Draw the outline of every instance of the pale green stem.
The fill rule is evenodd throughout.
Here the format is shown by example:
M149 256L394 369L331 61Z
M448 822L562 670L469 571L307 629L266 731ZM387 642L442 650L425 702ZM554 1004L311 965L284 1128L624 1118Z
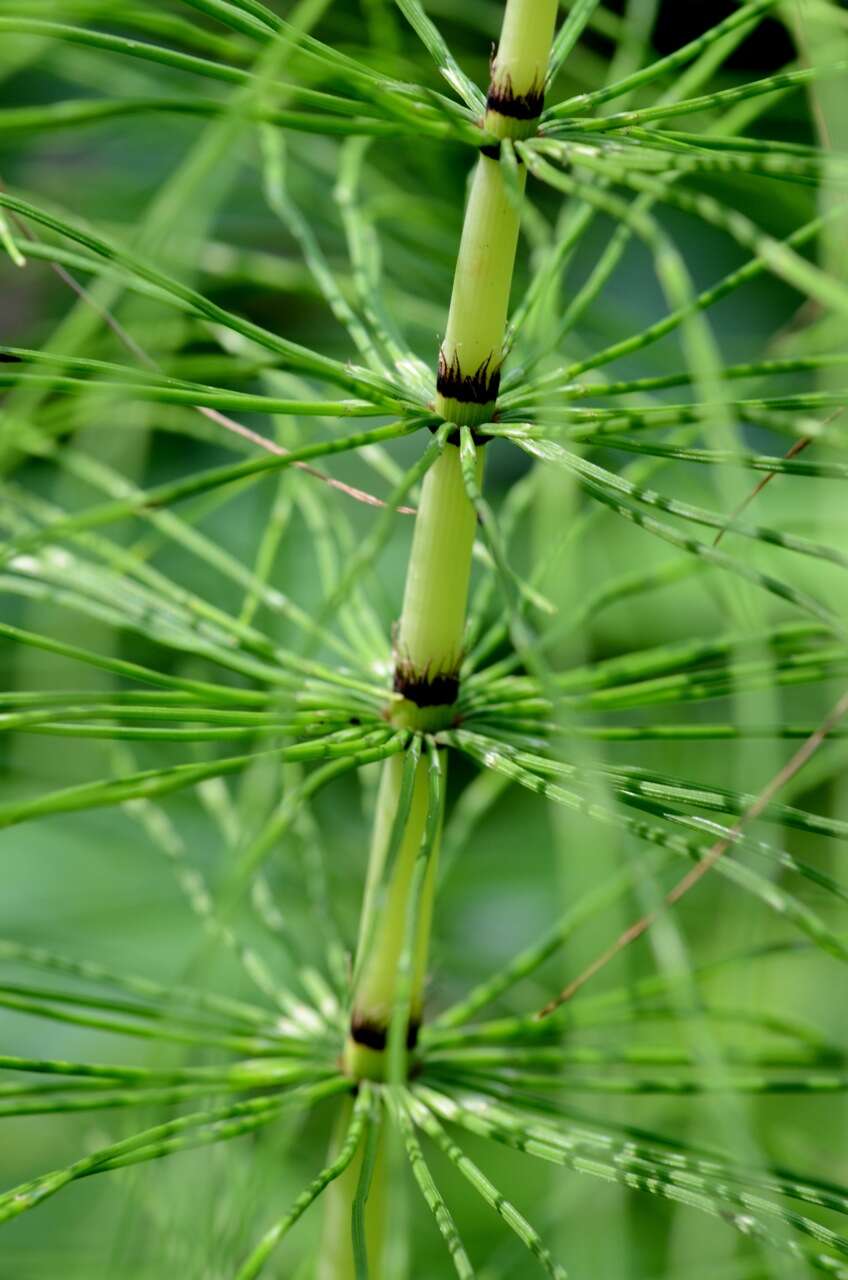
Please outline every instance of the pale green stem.
M447 443L425 477L417 516L402 612L396 635L395 700L387 713L396 726L431 733L452 724L462 657L476 513L467 493L456 443ZM525 181L525 170L501 156L500 145L479 156L467 205L444 344L440 356L436 408L446 422L473 427L490 420L495 406L520 222L520 203ZM398 991L398 963L402 952L414 867L424 838L428 806L427 760L424 752L404 801L404 760L399 755L386 762L380 784L356 963L351 1030L343 1060L351 1077L380 1079L386 1076L388 1030ZM485 123L488 132L502 138L527 136L535 130L554 28L557 0L507 0L501 41L494 64ZM420 894L414 938L408 1043L413 1044L421 1014L438 854L438 834ZM481 489L484 450L477 449L476 490Z
M395 819L401 799L404 764L401 756L395 756L382 772L358 945L358 961L362 967L356 976L356 991L352 1020L352 1035L345 1050L345 1065L351 1076L382 1079L387 1071L386 1040L396 997L400 960L404 945L408 905L414 870L427 825L429 790L429 762L425 755L417 763L408 813L387 885L386 862L391 846ZM412 954L408 1042L414 1041L420 1019L424 983L426 975L438 857L441 817L438 813L435 840L420 893Z
M524 167L515 170L511 187L500 159L480 154L472 180L455 274L447 328L440 354L435 408L446 420L462 425L475 425L490 420L497 397L509 300L520 226L519 204L526 177Z
M352 1241L352 1216L366 1148L363 1142L345 1172L329 1186L325 1195L325 1209L320 1251L315 1280L357 1280ZM364 1233L369 1275L376 1280L383 1275L384 1230L386 1187L385 1141L382 1134L378 1140L377 1156L374 1166L369 1193L364 1212ZM344 1098L338 1114L331 1142L330 1159L337 1157L349 1129L353 1112L353 1099Z
M450 722L457 691L457 675L462 658L472 551L476 528L476 514L465 490L457 445L446 444L442 453L425 477L415 527L401 617L397 631L395 689L405 695L392 711L392 721L399 726L424 730L441 728ZM477 473L478 484L482 482L483 455L480 451Z
M424 479L396 642L395 699L387 714L396 725L419 732L434 732L453 722L463 648L476 513L464 486L458 447L448 442ZM446 422L474 428L490 420L495 407L520 221L520 205L525 179L523 167L501 157L499 144L478 158L466 212L446 333L440 358L436 408ZM379 791L355 975L351 1032L345 1052L345 1066L353 1078L386 1078L388 1028L398 993L398 965L403 948L414 867L424 838L428 814L428 766L425 752L404 798L404 760L397 755L386 762ZM498 138L526 137L535 131L554 28L557 0L507 0L501 41L493 68L485 127ZM421 1014L438 854L437 834L418 903L413 952L408 1043L413 1044ZM483 450L479 448L475 479L478 492L482 484ZM396 831L399 811L405 825Z
M344 1068L353 1079L395 1080L397 1049L403 1062L403 1042L394 1039L408 1008L407 1045L414 1046L422 1010L437 871L444 788L430 790L426 750L410 772L401 755L386 760L380 782L354 976L351 1026L343 1057ZM463 652L476 513L464 485L456 431L424 478L395 647L395 699L386 713L395 725L420 733L435 732L453 723ZM513 156L502 157L500 142L478 158L467 205L445 338L440 354L435 408L446 423L474 428L491 420L496 404L526 173ZM488 133L503 139L527 137L535 131L553 35L558 0L507 0L500 45L493 67L485 124ZM350 1227L361 1156L331 1189L318 1280L356 1280ZM382 1181L369 1196L365 1220L372 1275L380 1276L387 1224ZM474 480L477 493L482 487L484 449L478 448Z
M534 134L542 107L544 90L559 0L507 0L500 40L493 65L485 125L487 131L499 137L524 138Z

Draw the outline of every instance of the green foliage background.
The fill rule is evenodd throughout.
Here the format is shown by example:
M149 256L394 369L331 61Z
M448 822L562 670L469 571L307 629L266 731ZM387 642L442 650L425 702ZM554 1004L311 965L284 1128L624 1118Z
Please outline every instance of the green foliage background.
M848 1181L844 1094L846 1007L843 963L728 879L711 873L675 911L592 983L572 1007L624 986L632 1020L564 1033L566 1046L630 1051L635 1061L565 1067L562 1099L601 1124L625 1123L837 1183ZM281 142L233 109L217 118L148 112L65 128L54 114L28 123L19 111L65 101L231 92L181 71L12 28L0 35L0 176L7 191L128 245L227 308L339 361L354 356L348 336L328 310L295 236L267 199ZM294 772L255 762L238 776L162 799L162 810L115 807L46 817L2 832L1 936L158 979L245 994L245 980L232 954L211 944L175 879L171 844L216 887L245 835L259 828ZM538 1009L647 908L681 871L644 842L484 776L458 752L451 762L444 876L437 911L429 1009L441 1011L546 931L569 905L629 864L640 868L631 890L581 928L564 949L483 1016ZM324 1163L332 1110L327 1106L250 1137L80 1182L0 1234L0 1278L231 1276L246 1250ZM578 679L556 710L566 759L638 767L698 785L756 795L800 744L780 727L818 725L842 691L846 667L844 566L727 534L724 551L827 603L833 627L790 643L785 665L760 638L729 659L741 665L702 693L695 687L703 669L724 670L719 658L623 699ZM509 545L510 561L524 579L574 526L536 586L567 626L547 655L557 673L684 641L762 635L806 619L797 609L676 551L590 502L567 472L543 467ZM465 1135L464 1146L537 1226L575 1280L750 1279L812 1275L798 1258L772 1254L725 1224L681 1206L571 1172ZM3 421L4 537L57 508L78 512L102 498L82 460L91 459L146 488L257 452L186 406L19 387L8 391ZM209 541L199 556L143 518L107 530L115 545L232 615L243 609L251 587L216 561L215 548L252 569L270 521L280 527L268 581L306 614L322 618L333 554L343 564L380 518L375 510L292 469L226 495L195 498L179 510ZM454 141L376 137L363 155L363 226L379 243L381 297L425 366L433 368L449 297L471 149ZM364 877L376 765L320 793L308 824L285 836L268 871L286 934L270 939L246 910L234 923L284 986L302 961L322 966L321 906L308 891L319 846L342 939L352 946ZM768 271L709 311L723 364L844 351L845 318ZM167 372L199 382L300 398L303 389L159 302L77 274ZM4 732L1 749L3 804L77 783L216 755L217 743L126 742ZM114 332L21 242L27 265L1 260L0 333L5 344L132 364ZM631 3L623 26L615 6L600 6L557 83L554 101L599 87L645 29L648 62L723 18L732 5L669 4ZM0 17L50 20L132 35L238 63L250 42L180 4L3 3ZM806 1L779 6L716 70L707 87L715 91L807 62L848 56L845 8ZM347 296L355 287L336 193L359 159L342 138L285 130L286 189ZM842 419L835 419L829 441L801 455L836 472L776 476L745 518L846 552ZM149 1112L2 1117L0 1180L6 1188L162 1118ZM31 631L194 679L211 678L204 657L10 589L4 577L3 620ZM439 90L439 73L395 7L380 0L335 0L313 30L325 42L392 76ZM635 241L556 355L569 362L644 329L668 310L647 252ZM782 822L749 830L814 869L818 883L749 848L729 854L794 893L845 943L844 844ZM781 241L842 195L845 169L837 165L829 186L741 172L699 175L689 183ZM22 1057L158 1064L184 1062L186 1050L8 1010L0 1013L0 1052ZM730 383L730 431L705 425L698 445L780 455L812 414L791 407L776 424L734 409L735 397L845 391L843 367ZM427 1155L481 1277L524 1276L535 1265L441 1153ZM748 134L818 146L816 110L829 121L831 151L845 154L845 78L773 97ZM114 676L0 638L2 690L112 690ZM657 212L700 290L749 259L732 237L675 207ZM666 459L648 483L673 498L729 514L760 474ZM484 0L426 4L469 77L482 86L502 7ZM846 822L845 742L836 734L780 796L811 813ZM329 474L384 497L421 452L421 434L392 442L382 455L346 454L320 462ZM413 522L400 514L366 584L369 601L386 629L397 615ZM592 726L660 724L767 726L761 734L711 741L593 741ZM699 1087L699 1070L638 1064L639 1046L699 1051L704 1041L736 1051L720 1090ZM515 294L519 299L543 257L563 196L534 182ZM488 445L487 498L502 516L515 483L530 485L530 460L505 440ZM415 1278L449 1276L451 1265L425 1204L408 1198ZM289 447L338 432L331 420L232 412L241 422ZM556 310L576 294L609 242L615 223L600 213L577 245ZM679 333L614 364L614 378L655 377L682 367ZM306 1276L320 1215L311 1213L281 1249L271 1274ZM657 972L695 975L662 1010L634 1003L633 985ZM303 633L269 597L254 606L256 624L280 645L304 652ZM815 1070L768 1068L767 1050L806 1043L822 1047ZM844 225L808 251L845 288ZM64 989L1 953L3 993L34 983ZM627 594L626 578L671 565L667 584ZM632 454L588 453L616 472L634 464ZM74 583L74 563L54 558L49 578ZM40 458L29 433L33 425L59 452ZM786 1038L755 1024L764 1013L786 1021ZM710 109L671 128L709 127ZM650 403L680 403L677 392L658 390ZM503 610L495 588L488 617Z

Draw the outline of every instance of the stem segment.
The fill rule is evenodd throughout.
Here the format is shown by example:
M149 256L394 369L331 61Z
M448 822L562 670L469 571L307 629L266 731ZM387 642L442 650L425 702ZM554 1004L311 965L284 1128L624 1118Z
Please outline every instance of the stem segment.
M331 1183L325 1194L325 1212L316 1280L358 1280L351 1241L354 1212L363 1173L363 1163L368 1161L369 1145L367 1141L358 1150L351 1163L340 1177ZM386 1174L385 1145L379 1127L375 1135L377 1144L373 1166L370 1170L370 1184L367 1188L367 1200L361 1207L361 1221L357 1224L364 1238L364 1244L370 1275L376 1278L383 1274ZM336 1158L342 1146L353 1116L353 1100L345 1097L339 1111L331 1143L330 1158Z
M449 725L458 690L458 674L461 661L476 515L465 491L458 447L448 443L425 477L413 538L402 612L396 638L394 689L403 697L392 713L394 724L418 730L435 730ZM482 480L482 451L477 471L478 485Z
M399 987L412 891L418 892L408 975L408 1017L405 1035L407 1047L414 1047L421 1018L422 996L426 972L441 823L442 787L436 812L432 812L433 800L429 779L431 764L425 756L413 762L414 773L409 777L409 763L396 756L387 761L381 778L358 946L359 971L355 976L355 998L345 1062L348 1073L358 1078L383 1079L388 1073L389 1030ZM415 870L429 826L431 847L422 883L415 884ZM386 865L390 854L394 854L388 877Z
M480 154L472 180L456 268L446 333L439 357L435 408L447 422L475 426L491 419L499 391L502 348L519 233L519 200L526 176L523 166L516 171L518 191L508 186L497 149L489 154Z

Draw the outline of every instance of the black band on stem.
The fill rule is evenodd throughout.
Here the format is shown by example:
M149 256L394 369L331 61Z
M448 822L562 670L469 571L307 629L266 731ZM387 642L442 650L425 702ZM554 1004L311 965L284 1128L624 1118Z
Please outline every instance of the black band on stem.
M500 365L493 365L494 355L490 354L478 367L473 374L464 373L457 354L448 363L442 349L439 356L436 386L439 394L445 398L476 405L487 405L496 403L500 385Z
M379 1052L385 1050L387 1045L389 1030L386 1026L354 1016L351 1024L350 1033L351 1038L355 1043ZM413 1049L417 1043L420 1026L418 1020L411 1020L407 1027L405 1042L407 1049Z
M394 691L419 707L449 706L456 702L459 689L459 677L457 673L442 673L431 676L427 671L421 672L415 671L407 664L401 662L396 665L393 686Z
M515 95L510 75L500 78L494 77L489 86L486 105L488 110L508 118L523 121L533 121L539 118L544 106L544 85L534 84L525 94Z

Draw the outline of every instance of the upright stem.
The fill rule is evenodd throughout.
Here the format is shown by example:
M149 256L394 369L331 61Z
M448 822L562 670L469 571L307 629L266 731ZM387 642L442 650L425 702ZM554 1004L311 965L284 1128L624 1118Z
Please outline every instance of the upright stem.
M424 733L433 732L452 723L458 694L476 515L464 487L457 444L448 442L424 480L395 647L395 700L387 713L394 724ZM445 422L477 428L491 419L496 407L508 309L520 224L520 202L525 180L523 167L505 169L497 140L479 154L467 204L445 337L440 353L435 408ZM397 995L397 971L404 940L413 870L423 840L428 806L427 764L423 757L417 767L400 836L395 829L402 798L403 762L395 757L386 763L379 792L357 959L353 1011L344 1064L353 1078L385 1078L389 1024ZM493 62L484 127L495 140L526 137L534 132L543 103L544 86L558 0L507 0L500 44ZM413 1047L421 1012L437 861L433 850L418 903L407 1044ZM484 450L479 450L477 483L481 486ZM393 844L393 857L386 884L386 860ZM475 433L478 444L485 444L485 434Z
M357 1280L351 1240L352 1232L352 1211L362 1171L364 1151L361 1146L351 1163L340 1177L332 1183L325 1194L325 1209L319 1259L314 1280ZM363 1219L366 1253L369 1265L369 1275L378 1280L384 1273L384 1230L387 1171L385 1146L381 1134ZM331 1159L337 1155L345 1139L353 1113L353 1098L345 1098L339 1111L331 1141Z
M396 997L401 955L404 948L410 895L415 865L427 825L429 793L427 759L423 756L416 765L408 806L388 883L383 889L385 866L395 832L395 818L401 804L405 764L399 755L385 762L380 784L358 946L358 960L365 958L355 983L355 997L346 1065L354 1076L381 1079L386 1073L388 1032ZM431 853L419 894L411 962L407 1045L414 1046L420 1021L422 996L426 971L434 891L438 859L438 826L435 846ZM440 827L441 813L435 816Z
M511 187L502 168L499 142L481 150L472 182L461 240L445 337L439 357L436 408L446 421L475 426L490 419L497 401L505 329L520 225L520 200L527 175L520 165ZM492 65L484 128L497 139L520 139L534 134L543 103L545 80L557 9L557 0L507 0L500 41Z
M448 443L425 477L414 532L402 610L395 641L395 690L403 697L391 712L394 723L418 730L435 730L449 724L458 690L472 554L477 516L464 488L458 446ZM481 483L484 453L480 450L477 480Z
M525 171L501 165L501 140L531 136L540 116L558 0L506 0L501 39L492 67L484 127L495 141L481 150L472 180L457 262L445 338L439 356L435 408L446 423L477 428L491 420L496 408L509 300L516 254ZM432 802L425 751L411 776L400 756L386 761L379 788L355 970L353 1006L343 1065L352 1079L387 1079L395 1067L396 1006L407 1016L406 1045L414 1048L421 1015L436 880L441 813L428 813ZM457 443L448 441L423 482L395 647L394 700L386 715L396 725L421 733L433 733L453 722L458 694L476 517L464 486ZM355 1275L349 1231L356 1175L353 1171L330 1187L320 1277L345 1280ZM371 1261L382 1253L388 1212L378 1189L366 1207L366 1231ZM415 864L432 840L422 884ZM484 449L478 449L477 486L482 487ZM485 445L486 434L474 431L476 443Z

